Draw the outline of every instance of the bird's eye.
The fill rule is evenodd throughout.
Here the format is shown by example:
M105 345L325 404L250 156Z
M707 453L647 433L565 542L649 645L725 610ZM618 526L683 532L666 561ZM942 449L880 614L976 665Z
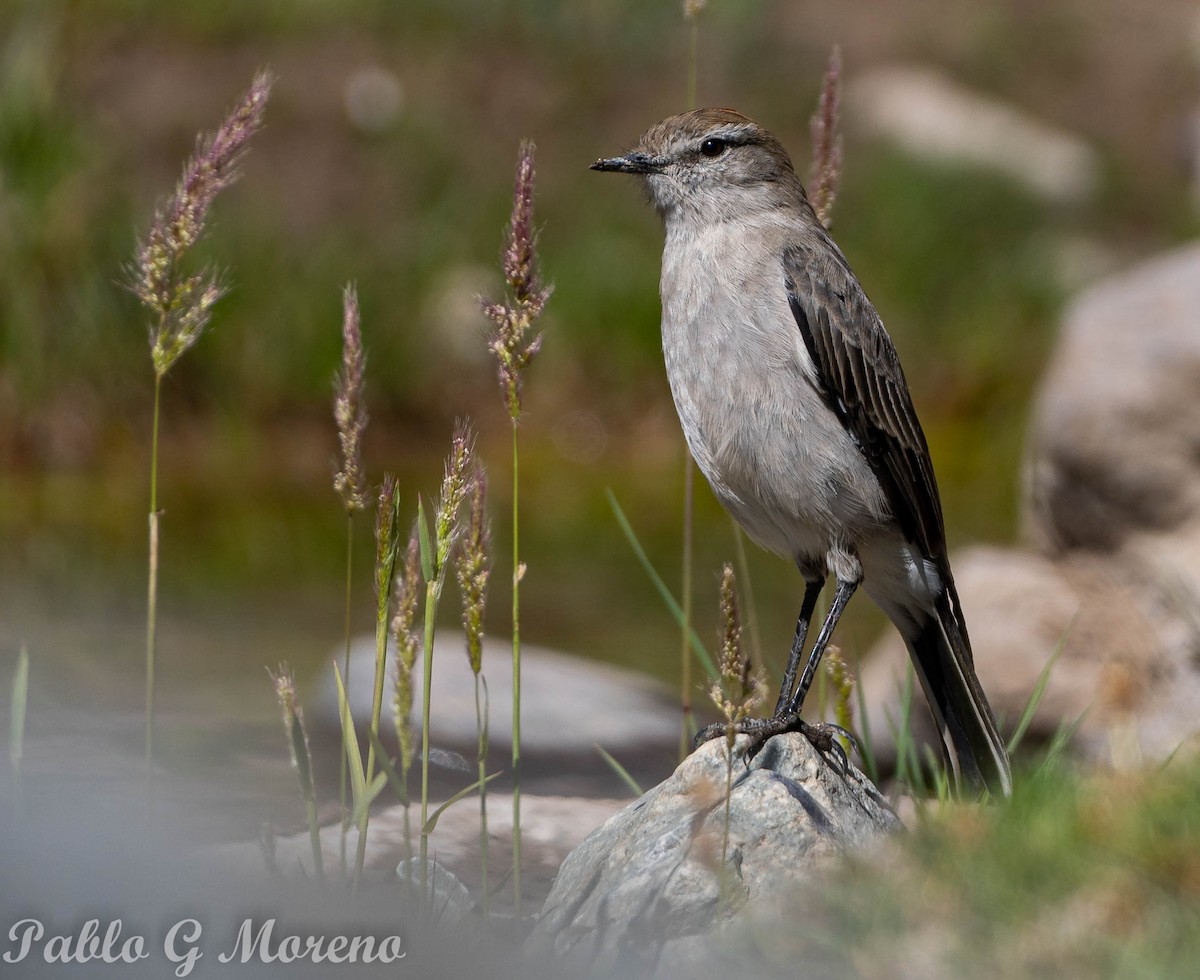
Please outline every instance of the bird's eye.
M717 138L708 138L701 143L700 150L703 156L713 158L719 156L724 152L728 145L727 141Z

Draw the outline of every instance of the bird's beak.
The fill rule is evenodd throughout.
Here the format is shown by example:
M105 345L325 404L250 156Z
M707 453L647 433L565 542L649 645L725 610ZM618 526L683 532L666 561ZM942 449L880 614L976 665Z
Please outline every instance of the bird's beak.
M653 158L644 153L636 151L621 157L599 159L591 165L589 169L605 172L616 172L646 175L661 173L665 164L664 160Z

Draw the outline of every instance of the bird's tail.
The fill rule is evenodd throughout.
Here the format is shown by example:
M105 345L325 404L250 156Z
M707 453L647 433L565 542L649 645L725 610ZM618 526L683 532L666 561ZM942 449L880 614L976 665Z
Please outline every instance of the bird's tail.
M1011 795L1011 771L1006 746L999 733L990 707L975 672L969 639L953 582L949 582L935 601L935 609L915 635L907 638L915 668L939 728L952 766L961 786L977 789L986 788L995 798Z

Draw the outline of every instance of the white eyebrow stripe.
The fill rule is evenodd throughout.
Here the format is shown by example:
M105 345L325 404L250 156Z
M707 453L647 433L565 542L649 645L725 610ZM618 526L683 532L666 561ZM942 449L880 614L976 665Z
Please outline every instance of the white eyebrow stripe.
M752 140L754 131L751 127L740 124L729 124L705 134L705 138L716 138L725 140L729 142L748 142Z

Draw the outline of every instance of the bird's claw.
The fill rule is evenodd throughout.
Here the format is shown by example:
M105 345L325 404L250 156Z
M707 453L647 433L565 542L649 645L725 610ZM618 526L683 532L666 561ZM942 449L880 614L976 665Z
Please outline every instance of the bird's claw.
M787 732L797 732L805 736L821 755L834 754L843 775L849 771L849 759L837 736L845 737L855 749L861 753L861 748L857 739L851 732L838 725L824 722L810 723L805 721L794 711L766 718L750 718L731 723L721 722L711 724L697 733L693 742L693 750L706 742L719 737L727 737L730 732L752 736L746 758L753 758L771 737Z

